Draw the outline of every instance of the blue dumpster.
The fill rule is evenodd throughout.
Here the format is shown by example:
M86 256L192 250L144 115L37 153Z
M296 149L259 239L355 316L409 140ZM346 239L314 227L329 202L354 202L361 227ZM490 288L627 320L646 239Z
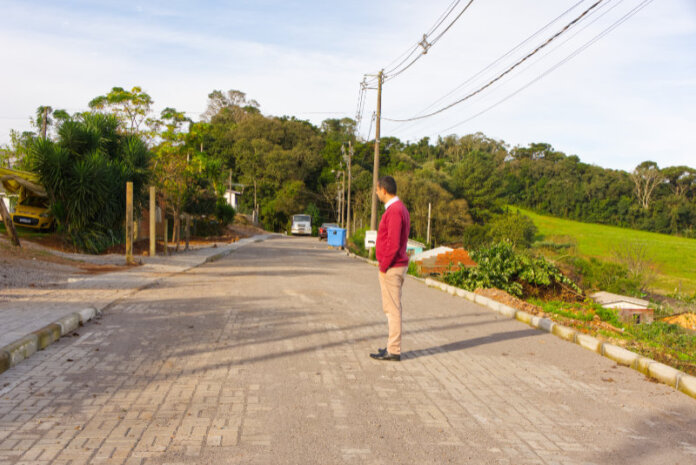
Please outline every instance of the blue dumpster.
M327 241L329 246L336 247L344 247L346 240L346 229L342 228L329 227L327 231Z

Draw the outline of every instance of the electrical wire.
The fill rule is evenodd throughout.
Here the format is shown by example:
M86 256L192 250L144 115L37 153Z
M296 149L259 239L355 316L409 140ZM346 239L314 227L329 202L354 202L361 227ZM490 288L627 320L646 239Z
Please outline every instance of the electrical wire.
M384 120L394 122L406 122L419 120L434 116L447 110L463 102L480 93L504 77L548 45L561 35L580 21L589 13L606 0L598 0L588 8L580 15L567 24L565 27L556 33L535 49L483 86L463 97L433 112L422 115L404 119L399 119L383 118Z
M548 69L544 72L528 82L517 90L495 103L464 120L438 132L438 134L448 131L464 124L480 116L512 98L577 56L592 45L607 35L655 0L643 0L642 2L601 32L573 52L565 58Z
M424 34L422 41L418 43L418 47L422 47L422 51L405 66L400 69L397 68L407 61L413 53L419 49L416 47L411 54L405 59L395 68L385 73L384 82L386 82L395 78L407 70L424 55L425 55L432 46L439 41L446 32L460 19L464 12L466 12L473 2L475 0L470 0L454 19L449 24L444 31L440 32L432 41L428 42L430 34ZM452 10L451 9L447 15L451 14Z
M470 77L465 81L420 111L417 115L421 115L459 90L499 64L506 58L511 55L551 26L587 0L580 0L576 3L539 29L531 35L491 63ZM401 126L396 132L396 134L409 129L413 127L413 124Z

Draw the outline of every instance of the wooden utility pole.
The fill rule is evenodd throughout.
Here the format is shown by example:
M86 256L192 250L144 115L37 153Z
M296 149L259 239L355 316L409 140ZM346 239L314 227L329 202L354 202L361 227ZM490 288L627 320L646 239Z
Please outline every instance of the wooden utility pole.
M376 116L376 125L375 144L373 170L373 182L372 203L370 225L371 230L377 230L377 208L378 200L376 192L379 176L379 156L381 115L381 100L383 77L383 71L380 71L377 76L378 80ZM374 259L375 253L375 248L370 248L370 259Z
M353 150L352 144L349 140L348 163L348 186L347 209L347 219L346 223L347 227L346 236L350 236L351 232L350 230L351 226L351 192L352 176L351 169Z
M21 247L20 242L13 224L12 218L7 209L4 202L4 198L0 197L0 213L11 241L14 246Z
M431 227L431 204L429 201L428 210L428 214L427 231L427 235L426 244L429 248L430 247Z
M156 210L155 187L151 186L149 189L149 219L150 241L150 247L149 254L151 257L156 255Z
M43 109L42 126L41 134L44 139L46 138L47 129L47 125L48 107L44 107Z
M130 265L134 263L133 254L133 236L134 232L133 215L133 182L127 182L126 189L126 264Z

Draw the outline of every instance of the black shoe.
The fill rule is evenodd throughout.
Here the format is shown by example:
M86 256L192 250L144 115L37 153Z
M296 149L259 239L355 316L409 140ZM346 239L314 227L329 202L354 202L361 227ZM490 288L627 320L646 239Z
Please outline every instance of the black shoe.
M387 353L386 349L383 353L381 350L377 353L372 353L371 352L370 357L376 360L385 361L400 361L401 359L400 355Z
M382 355L384 355L388 353L386 348L380 348L379 350L378 348L377 354Z

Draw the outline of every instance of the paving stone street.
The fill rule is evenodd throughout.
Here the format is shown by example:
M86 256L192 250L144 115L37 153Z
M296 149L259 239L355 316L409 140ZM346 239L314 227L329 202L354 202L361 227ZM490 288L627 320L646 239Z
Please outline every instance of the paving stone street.
M382 310L376 268L309 238L278 238L248 245L221 259L164 279L105 308L103 316L0 375L0 464L448 464L696 464L696 401L670 387L650 381L641 374L556 337L408 278L404 286L404 354L401 363L372 361L367 354L385 345L387 325Z

